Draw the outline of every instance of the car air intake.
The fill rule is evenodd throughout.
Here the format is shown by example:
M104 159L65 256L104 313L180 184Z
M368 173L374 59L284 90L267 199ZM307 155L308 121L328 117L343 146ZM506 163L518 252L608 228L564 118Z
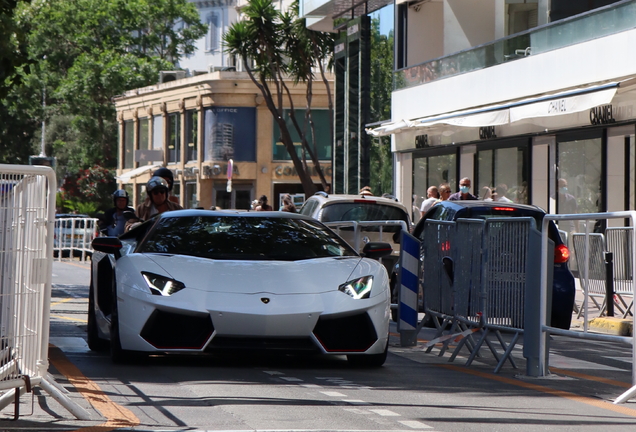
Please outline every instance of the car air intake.
M377 334L370 318L366 312L364 313L350 316L334 318L321 317L313 330L314 334L326 351L331 352L350 352L354 351L363 352L372 346L377 340Z
M211 336L214 330L211 319L209 315L186 315L173 313L159 310L155 310L151 315L144 326L141 333L141 337L158 349L186 349L199 350L203 348Z

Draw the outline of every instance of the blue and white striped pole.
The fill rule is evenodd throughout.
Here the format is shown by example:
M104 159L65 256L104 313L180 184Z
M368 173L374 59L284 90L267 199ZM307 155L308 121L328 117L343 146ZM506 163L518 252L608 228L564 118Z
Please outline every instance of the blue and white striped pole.
M398 302L398 318L397 329L400 334L401 346L409 346L416 345L417 341L418 313L418 288L419 282L418 278L419 270L420 240L403 230L401 233L401 240Z

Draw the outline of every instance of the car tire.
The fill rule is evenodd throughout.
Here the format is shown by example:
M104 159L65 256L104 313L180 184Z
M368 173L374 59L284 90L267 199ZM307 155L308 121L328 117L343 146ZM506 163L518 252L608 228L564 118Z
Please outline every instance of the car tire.
M99 338L98 328L95 315L94 292L93 294L94 289L92 279L91 281L89 291L89 299L87 323L87 343L90 350L98 352L105 351L109 348L109 344L106 340Z
M386 360L388 352L388 337L387 342L385 348L383 352L379 354L363 355L365 354L357 354L347 355L347 359L350 365L354 367L365 368L371 368L382 367Z
M116 282L113 280L113 302L111 312L110 339L110 354L112 362L116 364L120 364L133 363L143 359L144 355L142 353L123 349L121 345L119 325Z

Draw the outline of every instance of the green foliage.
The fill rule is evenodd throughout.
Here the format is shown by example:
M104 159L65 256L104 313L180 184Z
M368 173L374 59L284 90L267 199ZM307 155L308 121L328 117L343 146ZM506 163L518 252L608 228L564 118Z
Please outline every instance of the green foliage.
M42 121L57 123L57 130L63 123L68 130L64 132L56 131L57 137L52 141L47 138L48 150L60 152L51 154L58 157L58 167L68 167L68 172L57 172L60 177L98 163L112 168L116 165L117 127L113 97L128 90L156 83L159 70L174 69L174 64L181 56L194 52L196 40L205 34L206 26L201 24L195 5L184 0L48 0L30 3L25 1L18 3L9 28L22 35L24 50L29 60L25 67L15 67L11 77L12 86L5 99L0 101L0 122L1 126L0 153L3 162L24 163L24 157L39 147L39 128ZM16 125L23 133L13 133L7 123ZM6 17L0 8L0 24ZM0 61L4 61L5 53L0 50ZM45 93L46 108L42 107Z
M308 143L307 134L314 133L311 113L312 93L312 84L315 70L320 70L324 83L329 84L324 77L324 65L331 57L333 46L333 38L331 34L314 32L306 28L305 20L298 17L298 1L294 2L288 12L280 13L271 0L250 0L242 10L244 19L231 25L224 37L227 52L241 59L244 68L261 92L267 106L280 129L281 139L289 154L307 195L312 195L316 189L311 178L305 159L301 160L296 151L290 133L290 129L285 120L284 110L289 109L293 127L301 139L305 155L309 156L325 188L326 182L314 149ZM286 80L290 78L296 83L303 82L306 86L306 95L305 118L300 122L294 115L296 109Z
M89 203L94 205L96 210L105 210L112 207L112 192L116 189L116 185L113 171L97 165L84 170L77 175L69 175L65 177L61 190L61 201L64 207L79 211L79 207Z
M394 42L393 31L388 36L380 34L380 20L376 18L371 21L371 93L370 119L372 123L391 118L391 96L393 85L393 64L394 54L393 50ZM393 193L393 168L390 137L382 137L380 138L372 138L370 169L370 184L376 193Z

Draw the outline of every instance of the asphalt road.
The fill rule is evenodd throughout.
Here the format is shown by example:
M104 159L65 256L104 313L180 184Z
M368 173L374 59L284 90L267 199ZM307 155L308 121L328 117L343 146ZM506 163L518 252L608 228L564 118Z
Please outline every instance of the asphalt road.
M470 367L465 367L466 351L449 363L450 353L439 356L439 345L427 354L421 344L431 337L431 330L423 330L417 347L401 347L397 333L392 336L387 364L381 369L354 369L342 358L311 358L254 356L154 357L135 365L113 365L106 353L93 353L87 349L85 327L89 274L88 265L74 261L54 264L51 310L50 371L55 381L67 390L69 399L87 411L89 420L78 420L57 401L39 387L20 398L20 418L15 422L13 404L0 411L0 431L67 431L71 430L94 431L125 430L148 431L407 431L542 431L546 429L562 431L624 431L636 428L636 401L618 406L610 402L631 386L631 348L623 345L554 337L551 344L550 364L554 375L543 379L526 378L521 344L512 351L518 369L507 363L499 374L492 373L496 362L487 348Z

